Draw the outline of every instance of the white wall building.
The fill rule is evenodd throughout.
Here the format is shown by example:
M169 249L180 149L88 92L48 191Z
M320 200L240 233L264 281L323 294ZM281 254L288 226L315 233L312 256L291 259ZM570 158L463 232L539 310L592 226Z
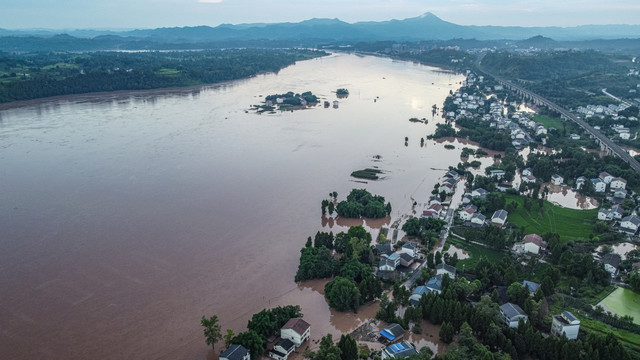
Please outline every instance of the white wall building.
M580 325L580 320L575 317L574 315L567 311L563 311L562 314L553 316L551 331L552 335L560 336L564 333L568 339L577 339Z

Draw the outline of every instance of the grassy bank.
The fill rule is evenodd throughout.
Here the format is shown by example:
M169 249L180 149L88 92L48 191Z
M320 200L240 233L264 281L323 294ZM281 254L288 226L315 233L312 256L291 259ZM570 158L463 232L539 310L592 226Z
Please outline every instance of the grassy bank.
M554 128L561 132L564 128L564 122L562 119L549 117L550 116L536 114L533 118L533 121L538 122L544 125L546 129L553 128Z
M589 236L592 232L592 226L597 217L598 209L582 210L569 209L554 205L546 200L544 202L543 209L540 209L539 200L531 200L532 205L528 211L524 206L524 196L506 195L506 205L513 201L519 204L515 211L509 213L508 222L524 228L526 233L534 233L542 235L548 232L558 233L562 242L573 240L588 240Z
M457 261L456 268L460 270L466 270L475 268L476 265L482 256L484 256L492 263L498 262L506 255L502 252L501 252L462 240L452 236L447 237L447 243L467 251L469 258Z
M598 333L604 336L608 333L612 333L626 346L630 353L636 355L633 357L640 355L640 335L627 331L615 328L611 326L584 316L578 316L580 320L581 331L589 331Z

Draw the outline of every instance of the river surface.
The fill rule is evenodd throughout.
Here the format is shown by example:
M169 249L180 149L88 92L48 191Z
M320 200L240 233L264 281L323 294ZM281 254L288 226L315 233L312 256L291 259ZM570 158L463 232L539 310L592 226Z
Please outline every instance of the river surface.
M244 331L251 314L276 305L300 304L306 320L311 323L313 342L325 334L351 331L375 311L365 308L356 315L331 312L322 295L322 281L297 284L293 281L302 245L318 230L340 232L350 223L321 217L320 204L334 190L341 201L354 186L385 196L394 208L389 220L362 223L374 232L376 228L411 212L412 198L424 203L446 167L460 162L461 143L453 150L444 149L444 143L419 140L433 131L439 118L431 115L432 104L441 105L451 89L455 91L464 77L421 65L381 58L341 54L299 63L274 73L218 85L182 90L102 94L43 100L0 112L0 354L7 359L202 359L215 357L213 351L205 345L199 318L218 314L223 330ZM244 111L268 94L310 91L332 102L336 88L349 88L350 94L336 109L319 107L293 112L259 115ZM360 184L348 176L352 171L373 166L385 171L383 180ZM428 124L408 122L411 117L428 118Z

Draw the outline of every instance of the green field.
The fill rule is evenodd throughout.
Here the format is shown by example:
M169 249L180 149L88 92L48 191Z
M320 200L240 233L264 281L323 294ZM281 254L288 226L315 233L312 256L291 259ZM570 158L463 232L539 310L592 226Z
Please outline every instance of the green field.
M554 118L544 115L537 115L537 114L533 116L533 121L541 123L548 129L551 128L555 128L561 132L564 128L564 122L562 119L558 118Z
M613 311L619 316L629 315L633 317L636 324L640 324L640 294L634 292L628 289L619 287L601 302Z
M459 239L453 236L449 236L446 241L447 243L467 251L469 258L457 261L456 268L460 270L466 270L475 268L475 266L482 256L484 256L492 263L498 263L505 255L504 253L488 248Z
M43 66L42 69L46 71L54 69L77 69L80 67L76 64L63 62L59 62L54 64Z
M558 233L562 242L578 239L587 240L592 232L592 226L597 217L598 209L582 210L569 209L554 205L545 200L543 209L540 212L538 200L533 200L530 210L526 210L524 206L524 197L512 195L505 196L506 204L514 201L518 203L517 209L508 215L508 222L524 228L526 233L535 233L541 236L548 232Z

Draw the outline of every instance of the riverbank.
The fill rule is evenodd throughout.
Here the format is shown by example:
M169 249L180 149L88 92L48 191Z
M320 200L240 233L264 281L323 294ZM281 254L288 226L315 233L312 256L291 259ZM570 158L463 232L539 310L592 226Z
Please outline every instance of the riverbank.
M13 78L5 75L0 83L0 103L68 95L125 90L146 90L212 84L241 79L268 73L275 73L299 61L330 55L324 51L295 49L227 49L219 50L156 52L132 52L66 53L30 54L26 57L21 54L7 54L0 59L0 63L6 74L13 74ZM183 64L189 63L188 70Z

